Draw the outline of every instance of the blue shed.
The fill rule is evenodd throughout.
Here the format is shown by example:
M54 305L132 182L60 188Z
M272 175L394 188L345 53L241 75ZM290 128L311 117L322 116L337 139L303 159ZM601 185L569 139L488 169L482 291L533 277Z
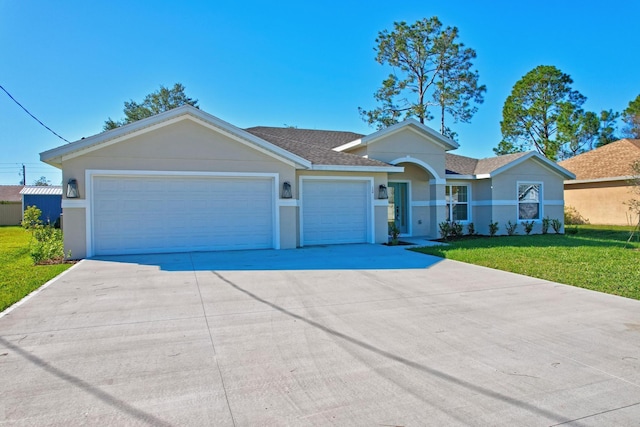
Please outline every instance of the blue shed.
M23 211L30 206L35 206L42 211L40 219L45 223L49 223L53 224L60 218L62 211L61 203L62 201L62 186L26 186L19 192L22 196L22 203Z

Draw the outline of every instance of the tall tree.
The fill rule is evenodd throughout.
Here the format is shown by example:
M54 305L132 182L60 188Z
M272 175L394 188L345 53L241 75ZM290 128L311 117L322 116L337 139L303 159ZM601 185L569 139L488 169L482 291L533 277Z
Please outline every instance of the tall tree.
M615 112L611 109L601 111L600 116L600 124L598 140L596 146L596 147L600 147L606 145L619 139L616 134L617 130L616 123L617 119L621 116L619 112Z
M476 56L475 51L456 41L458 37L458 29L454 27L444 27L436 16L409 25L405 22L394 22L394 30L390 32L385 30L377 34L376 61L382 65L390 65L394 71L382 82L382 86L374 93L374 98L382 105L370 111L358 108L364 120L380 129L389 126L407 118L414 117L423 123L434 118L433 114L429 111L429 107L439 107L441 134L455 135L446 125L444 116L451 116L454 122L469 122L476 111L476 107L472 106L471 102L482 103L486 87L478 83L479 76L477 71L471 71L472 61Z
M593 148L594 142L598 139L600 128L600 120L597 114L593 112L586 112L579 108L575 108L569 103L563 103L561 107L561 112L558 117L557 125L559 138L564 143L559 150L558 156L563 159L569 158Z
M624 131L626 137L635 138L640 138L640 94L634 100L630 101L627 108L623 111L622 115L622 119L627 125Z
M558 133L558 119L563 115L571 114L579 110L586 98L577 91L570 88L573 81L570 76L562 72L554 66L547 66L541 65L530 71L515 84L503 107L503 118L501 125L503 140L494 151L499 152L509 152L520 151L533 147L540 153L551 160L555 160L562 145L568 142L564 132Z
M434 43L434 47L437 53L438 70L435 80L436 87L433 93L433 99L440 109L440 132L444 135L455 139L456 133L445 125L445 115L451 115L454 123L458 122L469 123L478 108L471 103L483 104L486 86L478 84L479 76L478 71L471 71L472 62L476 57L476 53L473 49L465 48L463 43L456 43L459 30L455 27L446 27Z
M124 110L125 118L119 121L115 121L110 118L104 124L103 130L107 131L157 114L166 111L188 104L198 108L198 101L188 97L185 93L185 87L180 83L176 83L172 88L168 88L161 85L159 90L147 95L140 104L132 100L124 103Z

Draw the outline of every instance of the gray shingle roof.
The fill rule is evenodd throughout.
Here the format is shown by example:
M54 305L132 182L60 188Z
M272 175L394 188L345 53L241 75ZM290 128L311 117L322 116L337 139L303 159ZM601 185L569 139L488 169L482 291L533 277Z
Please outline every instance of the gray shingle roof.
M489 174L498 169L528 154L528 152L521 152L512 154L480 159L475 159L463 156L447 153L445 157L445 166L447 174L472 175Z
M292 128L282 128L257 126L246 129L245 130L272 143L271 139L284 140L288 140L294 142L302 142L322 146L328 148L334 148L347 143L354 141L363 137L364 135L352 132L302 129Z
M380 161L369 159L353 154L333 151L332 148L360 139L363 135L351 132L316 130L289 128L257 127L245 129L249 133L310 161L314 164L323 165L361 166L387 167L391 165Z

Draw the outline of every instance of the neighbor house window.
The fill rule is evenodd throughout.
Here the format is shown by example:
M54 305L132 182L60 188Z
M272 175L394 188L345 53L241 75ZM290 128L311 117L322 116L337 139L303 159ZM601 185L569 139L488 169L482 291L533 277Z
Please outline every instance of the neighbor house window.
M469 221L469 193L468 186L464 185L447 185L445 190L447 214L447 221Z
M537 220L541 219L541 209L542 183L518 183L518 220Z

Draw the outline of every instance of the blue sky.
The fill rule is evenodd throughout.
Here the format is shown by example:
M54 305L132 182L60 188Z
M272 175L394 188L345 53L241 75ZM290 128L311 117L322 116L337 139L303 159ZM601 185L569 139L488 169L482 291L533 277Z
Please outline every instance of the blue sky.
M98 2L76 1L22 1L0 0L0 84L44 123L71 142L100 132L106 118L121 119L124 100L141 101L146 94L178 82L184 83L188 95L199 100L202 109L239 127L292 125L301 128L343 130L365 133L374 131L360 117L357 107L374 108L373 93L390 70L374 61L375 38L380 30L391 29L395 20L410 22L437 15L444 24L459 27L461 41L478 52L475 66L488 90L471 124L451 125L458 134L461 147L455 153L475 157L493 156L492 149L500 140L501 109L515 82L537 65L554 65L573 77L575 88L588 98L584 108L595 111L611 108L620 111L640 93L639 62L640 33L637 28L640 3L634 0L589 1L415 1L396 2L343 0L317 2L283 1L203 2L123 1ZM60 172L38 161L40 152L65 144L24 113L4 93L0 93L0 184L19 184L22 163L27 166L27 184L44 175L54 184L61 182ZM437 129L436 120L429 123Z

